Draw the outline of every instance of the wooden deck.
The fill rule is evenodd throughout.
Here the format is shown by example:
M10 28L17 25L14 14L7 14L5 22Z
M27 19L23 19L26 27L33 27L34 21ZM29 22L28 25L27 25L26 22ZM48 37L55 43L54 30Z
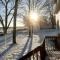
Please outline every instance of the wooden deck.
M18 59L20 60L30 60L28 59L33 60L45 60L45 40L41 46L39 46L27 54L21 58Z
M58 38L59 40L60 37L58 36L46 36L42 45L40 46L39 46L33 50L31 51L21 58L18 59L21 60L59 60L60 58L60 52L56 47L56 42ZM47 41L51 41L48 43L47 42ZM49 46L49 43L50 43L51 46ZM53 44L52 45L52 43L53 43Z

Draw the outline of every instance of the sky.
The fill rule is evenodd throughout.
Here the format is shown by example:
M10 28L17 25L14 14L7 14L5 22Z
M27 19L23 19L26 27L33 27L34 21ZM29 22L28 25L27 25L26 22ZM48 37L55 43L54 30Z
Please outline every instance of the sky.
M2 16L3 20L5 19L5 13L4 12L5 12L5 7L2 4L0 4L0 14ZM20 26L23 27L25 25L23 24L23 20L20 18L19 17L17 18L17 22L16 23L17 25L15 26L20 27ZM13 7L13 3L10 4L10 3L8 3L8 12L10 10L10 7ZM10 20L12 16L12 15L11 15L8 17L8 23ZM13 27L13 19L10 25L10 27ZM0 23L0 27L2 27L1 23ZM5 20L4 23L5 23ZM4 0L3 0L4 1ZM1 2L0 3L1 3ZM13 12L13 11L12 11ZM8 25L8 24L7 25Z
M22 19L18 17L17 20L17 26L24 26L23 19ZM5 10L3 5L0 4L0 13L2 17L3 15L3 20L4 18L4 11L5 13L4 9ZM21 12L25 13L22 8L22 10L19 9L18 13ZM40 1L42 5L45 1L46 0L40 0ZM10 9L7 10L11 9L9 7L11 7L11 4L8 4L8 8ZM13 20L10 25L11 26L13 26ZM10 20L10 16L8 19L8 23ZM27 2L24 0L23 0L23 2ZM2 26L0 23L0 28Z
M17 18L17 26L22 26L23 28L24 24L23 18L22 20L20 16L18 17ZM3 7L0 3L0 13L3 17L4 20L4 5ZM18 12L18 13L22 13L25 14L25 10L24 12L23 9L19 9ZM46 16L50 13L45 14L47 13L45 11L41 11L41 13L39 14L46 15ZM43 5L46 0L40 0L40 2L41 4L39 5ZM12 28L13 24L13 20L12 23L10 25ZM9 4L8 7L12 7L11 6L11 4ZM8 21L9 23L10 18L9 16ZM23 2L26 2L26 0L23 0ZM7 9L9 10L11 8ZM26 6L25 4L24 6ZM1 23L0 25L1 27Z

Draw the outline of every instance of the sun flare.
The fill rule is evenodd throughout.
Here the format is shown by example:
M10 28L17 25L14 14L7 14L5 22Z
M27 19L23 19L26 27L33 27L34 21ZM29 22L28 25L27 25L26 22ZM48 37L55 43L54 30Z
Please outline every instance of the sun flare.
M34 12L31 12L30 15L30 19L34 21L35 23L38 19L38 14Z
M38 20L39 16L37 12L30 12L29 19L31 23L31 24L36 25L37 25Z

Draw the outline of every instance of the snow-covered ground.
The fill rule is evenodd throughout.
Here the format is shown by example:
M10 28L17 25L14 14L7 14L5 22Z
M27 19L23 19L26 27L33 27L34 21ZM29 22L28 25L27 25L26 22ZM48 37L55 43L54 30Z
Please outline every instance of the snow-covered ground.
M5 36L0 36L0 60L17 60L18 58L23 56L24 55L38 46L41 45L42 41L43 42L45 36L48 35L57 35L58 33L58 31L56 30L36 30L36 32L34 32L33 38L29 38L28 35L27 30L22 30L24 31L18 31L16 35L17 35L16 40L17 44L15 45L12 44L12 32L8 32L8 33L5 38ZM5 41L5 39L6 39L6 40Z

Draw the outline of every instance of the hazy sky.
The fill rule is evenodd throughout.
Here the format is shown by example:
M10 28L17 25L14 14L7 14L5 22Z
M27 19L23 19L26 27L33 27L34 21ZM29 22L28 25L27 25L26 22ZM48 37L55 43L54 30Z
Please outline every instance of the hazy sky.
M17 18L17 26L24 26L23 21L20 16L18 17ZM3 15L3 19L4 17L4 5L3 7L0 3L0 14ZM20 9L19 8L18 13L22 13L25 14L25 10L24 12L23 9ZM40 4L43 5L46 0L40 0ZM13 22L9 25L12 26L13 26ZM11 4L9 4L8 7L11 7ZM9 16L8 21L9 23L10 18ZM26 0L23 0L23 2L26 2ZM42 11L42 13L45 13L45 11ZM0 25L1 27L1 23ZM48 14L48 13L47 12L47 14Z

